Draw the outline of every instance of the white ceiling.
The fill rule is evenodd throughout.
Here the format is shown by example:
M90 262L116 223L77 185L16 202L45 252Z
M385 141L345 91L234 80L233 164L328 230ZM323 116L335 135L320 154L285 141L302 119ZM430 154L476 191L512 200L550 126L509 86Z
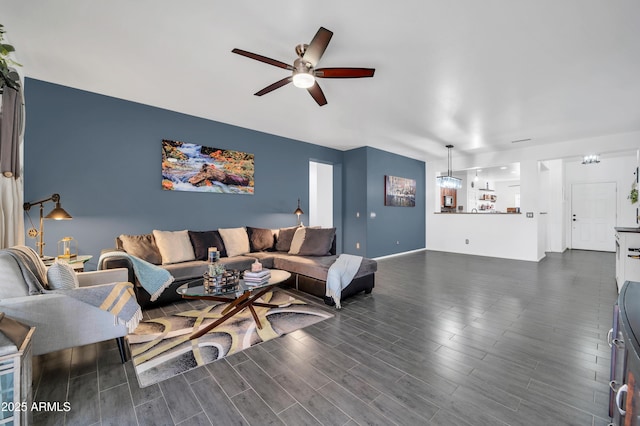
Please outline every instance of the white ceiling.
M288 0L253 1L81 0L40 1L0 0L1 20L26 76L343 150L366 145L423 160L446 157L445 144L454 143L456 152L474 153L640 130L640 0L405 0L401 2L367 0L308 2ZM291 64L295 58L294 46L309 42L321 25L335 33L319 67L376 67L374 78L348 80L326 79L319 81L329 103L320 108L305 90L288 85L260 98L252 94L287 75L288 71L230 53L236 47ZM511 141L529 138L533 140L514 145Z

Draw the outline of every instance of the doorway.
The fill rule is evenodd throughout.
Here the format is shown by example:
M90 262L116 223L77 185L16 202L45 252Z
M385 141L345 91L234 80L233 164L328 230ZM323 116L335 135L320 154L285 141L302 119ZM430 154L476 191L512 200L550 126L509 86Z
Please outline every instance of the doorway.
M615 243L614 228L616 224L616 217L617 211L616 206L617 198L616 194L617 190L615 182L607 182L603 183L592 183L572 184L571 199L571 249L577 249L601 251L615 252Z
M313 161L309 161L309 226L319 226L325 228L329 228L333 227L333 216L334 212L333 203L333 165Z

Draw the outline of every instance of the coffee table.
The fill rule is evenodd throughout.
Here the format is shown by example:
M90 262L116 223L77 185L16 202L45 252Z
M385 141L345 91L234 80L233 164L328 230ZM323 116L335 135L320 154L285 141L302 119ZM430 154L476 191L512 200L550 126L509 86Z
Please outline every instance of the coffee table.
M223 292L206 291L203 284L204 278L200 278L182 285L176 291L185 299L211 300L225 302L230 304L222 312L222 317L205 327L197 331L190 336L190 340L200 337L246 308L249 309L258 329L262 329L262 325L255 311L254 306L267 307L271 308L278 307L278 305L270 304L257 301L260 297L272 289L278 284L287 280L291 275L289 272L275 269L270 269L271 277L266 284L258 285L248 285L241 279L236 290Z

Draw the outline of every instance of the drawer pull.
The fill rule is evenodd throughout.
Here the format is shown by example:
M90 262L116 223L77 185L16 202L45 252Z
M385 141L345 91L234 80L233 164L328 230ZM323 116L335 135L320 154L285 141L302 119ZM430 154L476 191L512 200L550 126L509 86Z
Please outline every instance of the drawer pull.
M628 385L624 383L619 389L616 394L616 405L621 416L625 416L626 414L626 410L622 409L621 406L622 393L627 393L628 389Z
M613 328L612 328L608 331L607 338L607 342L610 348L613 346L612 340L613 336Z
M617 393L618 389L615 387L619 385L618 384L615 380L613 380L609 382L609 386L611 390L615 393Z

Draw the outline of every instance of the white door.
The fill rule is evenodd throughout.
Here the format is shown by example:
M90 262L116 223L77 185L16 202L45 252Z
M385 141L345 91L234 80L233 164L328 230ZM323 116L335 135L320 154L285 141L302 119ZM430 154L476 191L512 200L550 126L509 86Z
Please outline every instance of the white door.
M586 183L586 184L572 184L571 224L572 228L572 249L579 249L615 252L615 239L616 207L616 183Z

